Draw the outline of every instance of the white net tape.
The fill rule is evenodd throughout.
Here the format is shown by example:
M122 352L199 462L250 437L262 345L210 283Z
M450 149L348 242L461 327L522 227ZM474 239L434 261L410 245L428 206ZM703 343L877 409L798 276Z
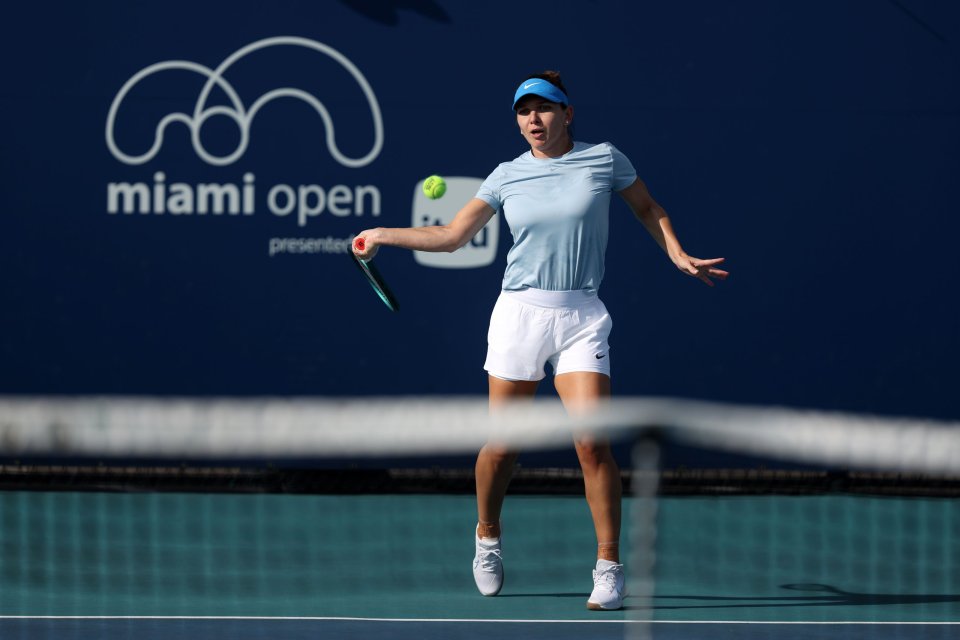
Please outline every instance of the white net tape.
M658 428L665 434L698 446L825 465L878 467L890 470L938 473L960 472L960 423L743 406L664 398L618 398L582 415L570 416L558 401L546 400L518 403L491 413L484 398L443 396L321 399L301 398L189 398L91 397L63 398L37 397L0 397L0 451L5 455L121 456L146 457L279 457L416 455L473 452L489 439L517 448L562 446L570 443L572 434L626 436L647 428Z

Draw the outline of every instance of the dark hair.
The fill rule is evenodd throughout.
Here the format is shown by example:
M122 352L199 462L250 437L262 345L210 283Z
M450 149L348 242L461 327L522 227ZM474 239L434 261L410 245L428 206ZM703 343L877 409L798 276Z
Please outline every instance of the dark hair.
M563 84L560 73L554 70L545 70L540 72L531 74L525 78L527 80L536 78L545 80L561 90L569 99L569 94ZM564 108L569 105L563 104Z

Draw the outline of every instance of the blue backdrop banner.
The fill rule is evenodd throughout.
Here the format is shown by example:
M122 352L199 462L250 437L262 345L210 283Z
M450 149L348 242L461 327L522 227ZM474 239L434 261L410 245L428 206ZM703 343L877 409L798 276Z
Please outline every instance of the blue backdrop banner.
M0 41L5 71L0 93L5 135L0 146L0 393L359 395L485 393L486 329L512 239L498 216L459 253L430 255L385 248L375 259L403 305L394 315L376 299L346 255L353 235L370 227L441 224L450 220L496 166L525 152L510 105L515 87L530 73L549 68L562 72L575 110L575 137L586 142L610 141L630 158L694 257L727 257L732 278L712 289L677 272L619 198L614 198L603 297L615 321L611 351L614 393L671 395L741 402L957 418L958 307L953 241L960 230L955 183L960 172L960 4L928 1L642 2L607 0L528 7L505 1L168 2L21 2L7 9ZM427 200L418 186L430 174L444 175L450 188L442 199Z

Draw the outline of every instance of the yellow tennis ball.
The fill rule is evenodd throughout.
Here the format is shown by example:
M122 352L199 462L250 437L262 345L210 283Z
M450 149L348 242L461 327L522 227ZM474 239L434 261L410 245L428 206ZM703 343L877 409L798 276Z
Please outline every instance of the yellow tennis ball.
M423 192L429 199L436 199L440 198L445 194L447 187L445 180L441 177L437 175L432 175L424 180L422 187Z

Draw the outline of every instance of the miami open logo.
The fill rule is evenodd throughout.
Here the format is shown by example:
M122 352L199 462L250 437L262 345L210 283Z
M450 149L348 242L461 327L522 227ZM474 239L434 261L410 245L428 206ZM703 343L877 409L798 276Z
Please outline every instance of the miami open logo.
M230 165L243 156L248 146L250 125L260 110L271 101L281 98L299 99L310 105L322 120L326 134L326 145L333 158L343 166L351 168L364 167L376 159L382 149L384 136L382 115L375 95L368 81L356 66L342 54L328 45L302 37L280 36L256 41L234 52L214 69L192 61L172 60L152 64L133 75L123 86L113 100L106 121L106 143L111 153L117 160L130 165L139 165L151 161L162 148L167 127L174 123L182 123L189 129L194 150L208 164L220 166ZM236 62L260 50L279 46L293 46L314 50L327 56L339 64L353 77L366 99L374 129L374 142L369 152L359 158L351 158L342 153L337 145L335 124L328 110L317 97L303 90L291 87L277 88L265 93L246 105L226 77L227 73ZM191 113L174 112L163 117L156 126L152 145L144 154L128 153L118 147L114 134L118 113L125 98L138 83L155 74L171 70L184 70L203 75L206 80ZM216 116L224 116L234 121L239 133L239 140L235 149L227 155L216 155L208 151L203 144L202 131L205 121ZM206 105L214 88L220 89L227 97L229 105Z
M106 120L105 136L108 149L117 160L128 165L144 165L158 156L170 125L177 124L187 127L195 154L209 165L228 166L238 161L249 148L251 125L261 109L272 101L283 98L299 100L309 105L322 121L329 153L342 166L353 169L365 167L379 156L384 144L384 125L379 103L369 82L353 62L329 45L302 37L281 36L255 41L231 54L215 68L184 60L170 60L149 65L136 73L125 82L112 101ZM292 47L318 52L341 67L352 77L363 96L355 111L362 119L361 105L365 102L374 132L372 148L360 157L347 156L338 146L336 126L329 110L317 96L302 89L288 86L270 90L246 102L228 79L231 70L238 61L273 47ZM134 182L111 182L107 184L107 214L192 216L252 216L259 207L254 173L248 170L231 181L192 183L159 168L154 170L150 180ZM138 84L155 75L171 71L197 73L205 79L191 113L176 111L159 118L147 150L142 153L120 148L115 133L125 99ZM381 214L381 192L375 184L295 185L281 183L270 187L263 202L270 213L278 217L295 217L299 228L324 214L340 217L371 215L375 217ZM239 133L236 144L229 152L221 148L219 154L210 151L203 141L204 124L213 117L227 117ZM222 103L210 104L213 92ZM351 133L356 134L356 125L351 123Z
M161 151L170 125L186 126L196 156L209 165L225 167L240 161L249 147L251 126L258 113L271 101L283 98L299 100L310 106L323 123L327 151L342 166L353 170L369 166L381 153L384 142L384 125L379 103L370 83L357 66L339 51L321 42L294 36L277 36L256 41L235 51L214 68L188 60L169 60L152 64L138 71L124 83L112 101L106 118L105 137L109 151L119 162L133 166L144 165L155 159ZM253 216L263 205L274 217L295 219L299 229L321 222L324 217L380 217L382 208L382 195L376 184L274 184L261 196L253 171L242 170L226 181L195 183L156 166L146 180L107 182L106 210L109 215L135 216L232 217ZM324 103L313 93L291 86L272 89L245 101L228 78L235 63L272 47L297 47L322 54L346 71L360 88L373 129L373 145L365 154L353 158L340 151L334 119ZM160 117L150 136L139 149L120 148L115 134L127 97L145 80L163 72L195 73L205 79L191 112L176 111ZM415 254L418 264L438 268L472 268L490 265L496 254L498 229L496 216L467 246L453 254ZM455 212L446 209L452 201L470 199L482 180L475 178L450 178L444 206L415 197L413 225L444 224ZM289 253L343 253L348 251L353 237L275 237L268 240L268 255L273 256ZM228 152L221 147L215 154L203 142L204 125L213 117L227 117L238 132L236 145ZM362 101L353 111L362 119ZM237 84L241 86L242 70L236 70ZM351 122L350 133L356 135L356 125Z

